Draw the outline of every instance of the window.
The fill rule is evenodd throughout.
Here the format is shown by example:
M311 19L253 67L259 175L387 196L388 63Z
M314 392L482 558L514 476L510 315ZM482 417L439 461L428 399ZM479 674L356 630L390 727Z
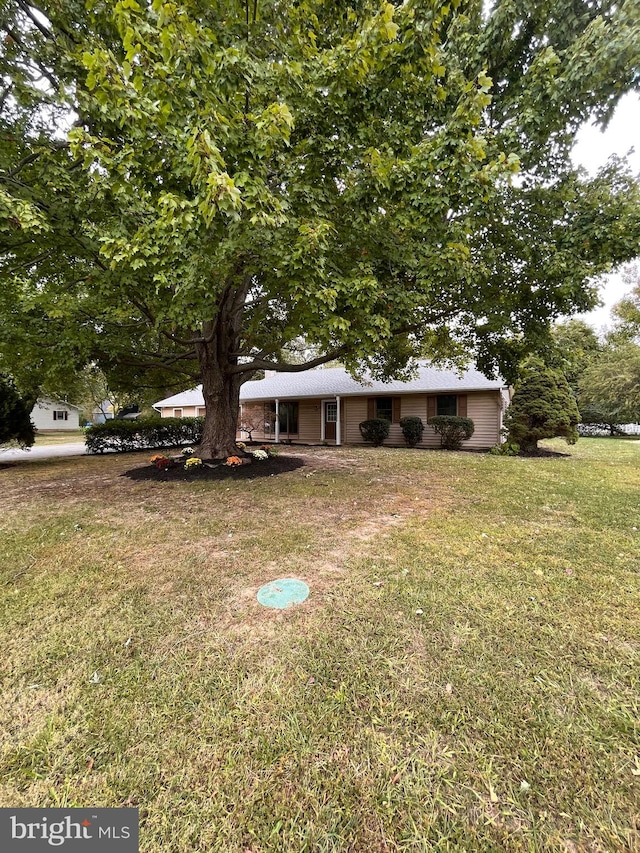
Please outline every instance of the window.
M427 418L429 419L437 415L441 416L445 415L452 416L467 417L467 394L460 395L427 395Z
M280 432L296 434L298 433L298 402L279 403L279 412Z
M178 418L182 418L183 414L183 409L181 408L174 408L173 413L173 417Z
M437 416L447 415L456 416L458 412L457 399L457 395L437 395Z
M196 407L196 416L199 417L204 417L206 414L206 408L204 407Z
M298 421L299 405L297 401L295 402L280 402L278 407L279 411L279 433L298 434ZM268 403L268 409L269 417L265 417L265 428L270 419L275 425L275 401Z
M53 421L68 421L68 411L64 410L53 410Z
M391 397L379 397L375 399L375 417L392 422L393 418L393 401Z
M401 417L401 397L369 397L367 403L367 415L368 419L377 418L384 419L392 423L398 423Z
M329 401L325 403L326 409L326 423L337 423L337 402L329 402Z

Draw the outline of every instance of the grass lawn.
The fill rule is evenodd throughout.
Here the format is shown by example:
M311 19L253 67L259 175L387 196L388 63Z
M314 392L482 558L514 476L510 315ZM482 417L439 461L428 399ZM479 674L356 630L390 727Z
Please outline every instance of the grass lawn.
M83 429L77 430L65 430L46 432L38 432L36 435L35 446L56 445L81 442L85 441L85 434Z
M631 851L640 849L639 683L640 679L640 442L582 439L575 447L546 443L567 456L525 459L473 454L361 448L287 448L285 453L304 457L306 467L275 477L240 482L140 483L120 474L146 462L149 454L25 462L0 471L0 527L2 682L0 806L139 806L142 851L245 853L423 851ZM300 577L312 588L308 601L289 611L267 610L254 597L261 584L285 576Z

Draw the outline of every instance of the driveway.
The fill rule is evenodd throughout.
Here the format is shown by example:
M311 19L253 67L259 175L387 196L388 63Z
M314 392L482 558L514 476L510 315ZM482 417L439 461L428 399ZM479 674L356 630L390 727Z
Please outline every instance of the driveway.
M31 461L57 457L68 457L86 454L86 446L84 442L77 442L68 444L35 446L27 450L17 449L0 449L0 464L9 461Z

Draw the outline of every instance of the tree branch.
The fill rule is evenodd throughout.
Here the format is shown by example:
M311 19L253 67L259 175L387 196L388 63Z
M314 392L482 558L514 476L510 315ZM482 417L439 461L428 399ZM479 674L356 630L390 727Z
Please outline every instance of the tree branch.
M324 355L300 364L290 364L279 362L272 362L257 358L247 363L235 365L228 372L234 374L243 373L251 373L260 370L274 370L278 372L285 372L289 373L298 372L302 372L324 364L348 353L348 352L354 348L346 345L335 349Z
M47 17L40 9L32 4L29 4L23 0L17 0L17 3L20 8L37 28L47 39L52 39L55 43L56 39L54 33L43 24L32 11L32 6L45 18Z

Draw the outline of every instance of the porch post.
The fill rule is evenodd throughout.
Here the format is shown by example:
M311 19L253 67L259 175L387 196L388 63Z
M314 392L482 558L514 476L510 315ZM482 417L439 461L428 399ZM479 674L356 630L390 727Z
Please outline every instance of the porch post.
M325 419L325 411L326 405L324 400L321 400L320 404L321 424L321 442L324 442L326 440Z
M340 422L341 408L341 400L340 396L336 395L337 410L336 429L336 446L341 446L341 426Z
M280 434L279 423L279 399L275 398L275 443L279 443Z

